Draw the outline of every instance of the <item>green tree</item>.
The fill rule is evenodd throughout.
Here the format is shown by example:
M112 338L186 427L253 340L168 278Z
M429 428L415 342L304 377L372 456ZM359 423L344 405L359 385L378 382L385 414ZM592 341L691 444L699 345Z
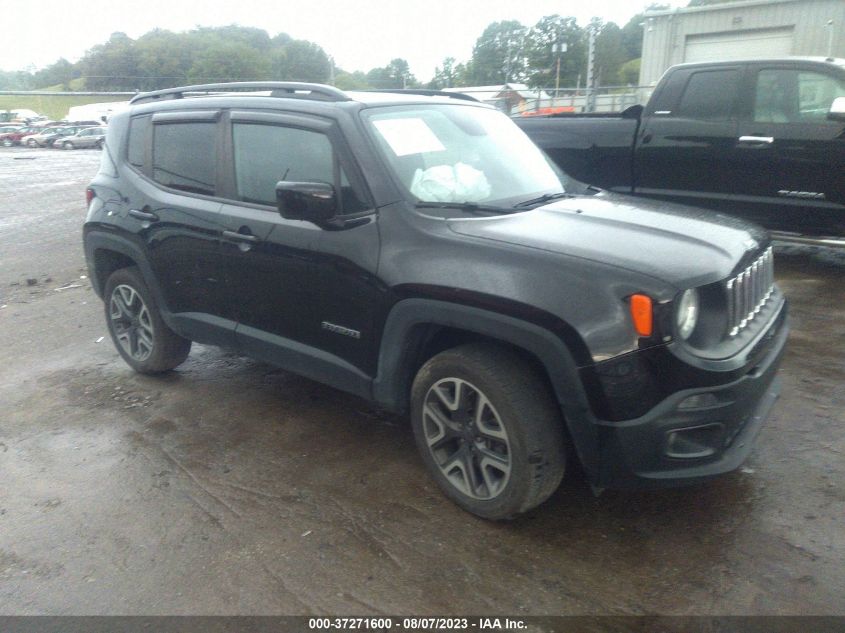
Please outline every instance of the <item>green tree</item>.
M60 58L56 62L32 75L29 83L37 88L41 88L58 85L64 90L70 90L70 81L80 76L79 68L64 58Z
M575 18L553 15L544 17L528 32L526 49L528 62L528 84L533 87L553 88L556 84L557 62L558 54L554 49L555 45L565 45L567 50L560 54L560 87L575 86L578 77L584 70L586 63L586 43L584 30L578 26Z
M358 90L370 88L370 84L368 83L366 74L360 71L355 71L351 73L337 69L335 75L335 86L342 90Z
M137 88L138 78L137 60L133 45L135 43L123 32L114 32L105 44L98 45L89 50L80 62L82 74L85 78L87 88L93 90L133 90Z
M192 43L195 38L190 34L176 34L166 30L156 29L141 36L135 43L135 51L139 76L137 87L141 90L155 90L184 84L192 67L195 50Z
M620 80L619 75L620 68L628 59L624 45L622 31L614 22L600 24L596 22L599 28L595 46L597 83L607 85L618 84Z
M270 78L271 72L270 63L266 56L245 44L224 42L219 42L207 46L197 54L188 73L188 80L197 83L232 81L266 80Z
M438 89L455 87L458 77L456 70L456 59L453 57L447 57L443 59L442 66L436 66L433 80L427 85L433 89Z
M371 69L366 75L367 81L373 88L380 89L397 89L414 87L419 85L415 77L410 72L409 65L406 60L399 58L394 58L387 66L378 68Z
M322 48L316 44L303 40L291 40L281 48L277 48L273 53L272 62L272 78L278 80L324 83L328 82L331 74L331 64L328 56Z
M525 49L527 28L517 21L502 21L489 24L476 42L473 51L468 79L470 82L480 85L500 84L508 82L520 82L526 78Z

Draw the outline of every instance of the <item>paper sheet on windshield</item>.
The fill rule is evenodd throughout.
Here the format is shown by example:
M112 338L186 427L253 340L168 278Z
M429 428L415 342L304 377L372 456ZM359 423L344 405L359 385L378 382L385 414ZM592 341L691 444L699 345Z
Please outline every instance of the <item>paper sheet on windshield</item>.
M397 157L428 152L442 151L446 149L422 118L403 118L401 119L387 119L372 122L379 132L387 142Z

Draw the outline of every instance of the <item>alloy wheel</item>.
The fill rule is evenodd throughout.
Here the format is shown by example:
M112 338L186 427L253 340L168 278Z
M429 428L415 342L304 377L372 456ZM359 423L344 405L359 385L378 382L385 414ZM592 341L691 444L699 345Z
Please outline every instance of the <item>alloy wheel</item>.
M115 287L111 294L109 305L109 312L112 328L116 339L123 349L130 357L139 362L143 362L152 354L154 345L154 330L149 310L138 292L130 286L122 284Z
M457 378L445 378L432 385L423 402L422 425L427 447L436 465L449 482L460 492L474 499L486 500L497 497L505 488L510 477L512 462L511 446L506 430L497 411L483 392L467 381Z

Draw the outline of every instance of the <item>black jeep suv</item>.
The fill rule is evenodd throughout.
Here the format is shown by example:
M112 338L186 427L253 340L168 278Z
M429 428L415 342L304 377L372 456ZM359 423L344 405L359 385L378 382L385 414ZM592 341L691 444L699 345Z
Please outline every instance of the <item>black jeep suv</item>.
M510 120L491 108L465 98L429 93L343 92L323 85L262 82L184 87L135 96L130 109L111 118L100 171L89 187L84 240L91 281L105 303L105 318L118 351L134 370L148 374L170 370L185 360L193 341L230 348L409 414L421 456L444 493L468 511L490 519L508 518L538 505L556 491L568 456L578 460L596 488L673 484L697 481L734 469L744 460L780 389L775 376L787 334L785 299L774 283L772 251L767 234L756 227L722 215L583 188L557 170Z

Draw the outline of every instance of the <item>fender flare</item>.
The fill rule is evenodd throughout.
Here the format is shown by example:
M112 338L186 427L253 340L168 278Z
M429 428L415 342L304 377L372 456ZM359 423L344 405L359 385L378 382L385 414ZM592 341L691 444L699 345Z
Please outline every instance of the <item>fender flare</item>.
M173 328L170 311L164 301L162 293L147 259L141 248L130 240L123 236L95 231L85 233L84 239L85 253L90 279L95 292L102 298L102 293L106 280L100 279L96 266L96 251L105 250L118 253L132 260L138 268L147 286L153 295L162 317L169 327Z
M428 299L414 298L400 301L393 307L386 320L379 354L378 373L373 382L373 397L379 404L393 410L402 411L406 409L410 382L409 369L416 353L414 329L434 325L454 328L471 332L512 345L534 356L545 370L563 413L567 428L583 466L590 473L597 471L599 460L599 427L595 422L573 355L563 341L553 333L538 325L509 316L476 307Z

